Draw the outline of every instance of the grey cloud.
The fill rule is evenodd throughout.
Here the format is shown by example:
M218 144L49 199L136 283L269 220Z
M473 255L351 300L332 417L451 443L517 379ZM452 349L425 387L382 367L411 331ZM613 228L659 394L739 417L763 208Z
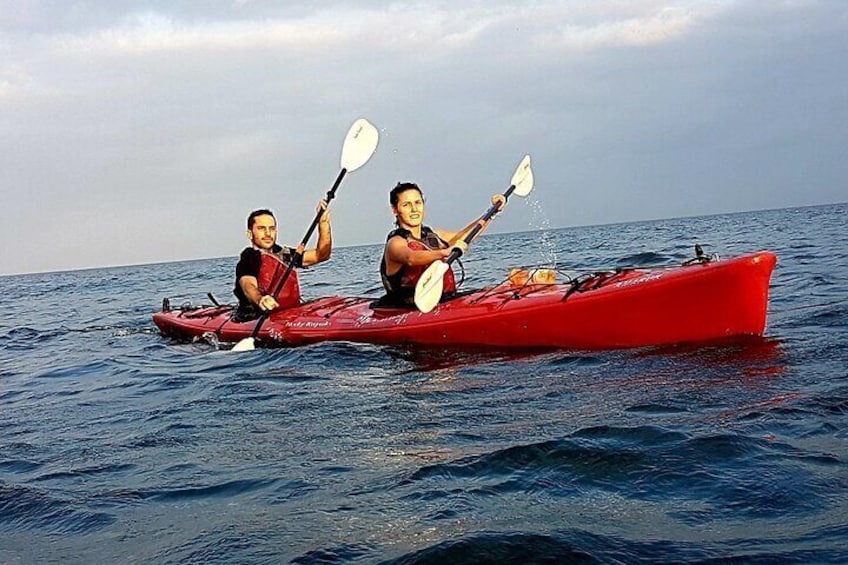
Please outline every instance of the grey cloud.
M333 211L337 244L379 242L390 223L385 192L399 179L415 179L427 187L430 222L447 228L462 225L486 208L490 193L503 188L523 153L533 154L539 206L553 227L844 200L846 130L848 6L838 2L650 2L427 3L292 3L283 8L266 2L96 3L3 3L0 19L0 169L4 170L0 236L13 243L0 256L0 273L236 254L242 244L243 216L252 208L265 204L278 208L285 240L298 240L316 201L335 176L340 142L351 121L362 114L380 127L383 140L372 162L347 180ZM528 230L537 219L528 207L517 205L497 219L492 231ZM38 215L48 215L57 231L36 236L26 252L21 239ZM126 226L133 230L118 249L101 248L105 235ZM65 249L60 256L50 253L57 235ZM9 4L21 9L10 18Z

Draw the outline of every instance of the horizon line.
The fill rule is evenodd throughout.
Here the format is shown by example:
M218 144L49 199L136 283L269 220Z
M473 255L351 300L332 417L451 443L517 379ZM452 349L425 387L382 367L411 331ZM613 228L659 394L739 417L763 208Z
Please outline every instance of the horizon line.
M507 232L498 232L485 234L480 237L519 234L546 230L553 231L572 229L645 223L669 220L700 218L707 218L717 216L726 216L766 212L843 205L848 204L848 200L836 202L775 208L766 208L741 211L665 217L591 224L582 224L558 227L532 229ZM230 256L226 255L220 256L181 259L112 265L102 265L86 267L75 267L63 269L20 272L0 273L0 278L5 277L54 274L106 269L114 269L151 266L187 262L204 261L237 257L237 254ZM381 242L334 246L337 249L351 249L379 245Z

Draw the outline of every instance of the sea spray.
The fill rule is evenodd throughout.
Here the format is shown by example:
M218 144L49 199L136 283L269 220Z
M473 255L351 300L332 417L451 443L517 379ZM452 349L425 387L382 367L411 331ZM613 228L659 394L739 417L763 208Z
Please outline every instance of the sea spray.
M551 232L551 222L545 211L544 207L535 195L532 193L526 201L532 210L532 214L530 224L531 229L539 231L539 240L540 244L537 248L540 259L539 263L556 268L558 263L555 239Z

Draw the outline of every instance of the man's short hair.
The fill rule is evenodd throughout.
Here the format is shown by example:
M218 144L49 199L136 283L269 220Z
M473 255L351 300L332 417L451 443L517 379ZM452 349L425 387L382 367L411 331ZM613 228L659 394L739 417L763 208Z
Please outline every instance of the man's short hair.
M399 194L400 194L408 190L416 190L423 198L423 193L417 184L410 182L398 182L396 186L390 191L389 198L391 206L396 206L399 200Z
M247 229L250 231L255 222L255 218L262 215L268 215L272 217L276 223L276 219L272 211L268 209L257 209L250 213L247 219Z

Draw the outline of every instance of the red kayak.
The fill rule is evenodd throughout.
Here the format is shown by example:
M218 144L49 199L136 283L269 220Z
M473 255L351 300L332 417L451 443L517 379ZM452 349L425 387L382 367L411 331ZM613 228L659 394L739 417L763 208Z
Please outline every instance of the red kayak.
M701 260L677 267L619 269L583 275L563 284L504 284L462 294L444 302L426 315L415 309L378 306L372 298L335 296L318 299L273 314L263 325L258 339L266 346L292 346L325 341L346 341L382 344L459 345L531 348L538 347L592 350L629 348L717 340L733 336L762 335L765 328L770 278L776 263L776 255L766 251L727 260ZM236 342L251 335L257 321L239 322L231 320L232 305L171 310L167 305L153 319L163 335L189 340L211 332L222 342Z

